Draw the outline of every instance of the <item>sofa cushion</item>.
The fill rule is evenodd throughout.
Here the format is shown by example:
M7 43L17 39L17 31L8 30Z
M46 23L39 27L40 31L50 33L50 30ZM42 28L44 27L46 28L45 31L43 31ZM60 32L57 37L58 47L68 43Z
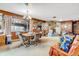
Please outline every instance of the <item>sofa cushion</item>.
M18 41L14 42L11 42L13 43L8 45L9 49L14 48L21 46L22 42L23 41Z

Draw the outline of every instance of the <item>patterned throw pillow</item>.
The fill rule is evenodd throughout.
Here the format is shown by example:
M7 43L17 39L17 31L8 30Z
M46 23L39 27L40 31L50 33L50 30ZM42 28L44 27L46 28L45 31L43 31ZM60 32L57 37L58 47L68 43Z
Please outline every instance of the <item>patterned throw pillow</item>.
M66 52L70 51L69 50L69 47L72 41L72 38L69 36L65 36L61 38L60 39L60 43L61 41L60 48L62 49Z

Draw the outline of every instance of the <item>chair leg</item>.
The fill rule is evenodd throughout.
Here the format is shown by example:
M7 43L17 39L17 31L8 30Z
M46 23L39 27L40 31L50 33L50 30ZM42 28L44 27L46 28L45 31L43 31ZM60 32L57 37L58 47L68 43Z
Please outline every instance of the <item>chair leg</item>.
M35 46L39 45L37 44L39 43L35 42Z
M23 44L25 47L29 47L30 45L31 44L27 41L28 42L24 42Z
M27 44L26 47L27 47L31 46Z

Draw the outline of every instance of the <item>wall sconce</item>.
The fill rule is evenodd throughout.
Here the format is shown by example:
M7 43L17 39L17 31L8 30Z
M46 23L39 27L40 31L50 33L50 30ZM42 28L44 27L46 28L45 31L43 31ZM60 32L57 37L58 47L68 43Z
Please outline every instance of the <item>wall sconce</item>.
M67 25L65 25L64 28L67 29Z

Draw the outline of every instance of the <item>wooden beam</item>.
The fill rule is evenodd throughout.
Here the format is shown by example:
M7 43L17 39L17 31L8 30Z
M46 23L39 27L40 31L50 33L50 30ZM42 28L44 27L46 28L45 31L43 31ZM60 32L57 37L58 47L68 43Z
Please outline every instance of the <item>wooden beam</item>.
M17 14L10 12L2 10L0 10L0 14L1 13L5 15L12 16L23 17L22 15Z

